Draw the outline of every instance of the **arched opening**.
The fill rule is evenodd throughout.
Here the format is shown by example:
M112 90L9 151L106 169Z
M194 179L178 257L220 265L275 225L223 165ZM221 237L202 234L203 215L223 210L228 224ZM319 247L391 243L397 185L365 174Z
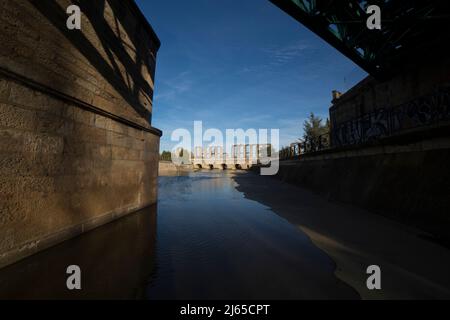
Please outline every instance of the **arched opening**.
M226 170L227 169L227 165L224 163L222 164L221 165L223 170Z
M198 169L202 169L202 165L200 164L198 164L196 165Z
M241 169L241 165L239 164L235 164L235 169L240 170Z
M214 169L214 168L213 164L209 164L209 168L210 170Z

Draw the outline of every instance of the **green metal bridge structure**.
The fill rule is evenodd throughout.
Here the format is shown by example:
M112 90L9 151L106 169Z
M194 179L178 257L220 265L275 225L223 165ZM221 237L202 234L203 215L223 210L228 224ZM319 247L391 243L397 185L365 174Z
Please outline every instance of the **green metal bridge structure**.
M420 60L422 52L430 50L435 47L441 48L433 54L442 54L442 44L449 41L450 35L449 29L450 21L450 2L445 0L418 1L390 0L350 0L346 1L336 0L269 0L274 4L322 38L375 78L384 79L397 71L404 59L413 55L415 59ZM381 10L381 20L382 28L378 30L369 30L366 24L368 16L366 10L369 5L377 5Z

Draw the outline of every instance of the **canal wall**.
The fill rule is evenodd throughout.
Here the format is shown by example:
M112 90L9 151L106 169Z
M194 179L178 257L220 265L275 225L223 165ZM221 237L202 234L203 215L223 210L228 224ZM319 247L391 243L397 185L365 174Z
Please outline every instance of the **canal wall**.
M177 175L181 173L185 173L193 171L194 169L193 165L176 165L171 161L159 161L159 171L158 169L159 176L168 176Z
M412 136L408 142L404 136L398 141L387 144L368 145L356 148L343 148L315 153L308 155L302 155L300 159L281 161L277 177L284 181L302 186L325 196L332 201L337 201L356 205L409 224L415 225L430 232L443 241L450 243L448 228L450 224L450 218L448 210L450 206L450 172L447 168L450 160L450 140L447 136L414 141Z
M446 126L450 124L450 57L447 52L439 49L432 53L436 56L427 59L426 55L405 60L403 65L392 75L386 79L379 80L369 76L343 94L335 94L330 108L331 142L334 147L362 144L382 138L402 133L417 131L438 126Z
M133 1L110 0L81 2L65 0L49 1L29 1L3 0L0 15L0 161L0 268L57 243L156 202L160 131L151 125L153 89L157 51L160 45L158 38ZM81 30L69 30L66 25L67 17L66 8L72 4L79 4L81 9Z

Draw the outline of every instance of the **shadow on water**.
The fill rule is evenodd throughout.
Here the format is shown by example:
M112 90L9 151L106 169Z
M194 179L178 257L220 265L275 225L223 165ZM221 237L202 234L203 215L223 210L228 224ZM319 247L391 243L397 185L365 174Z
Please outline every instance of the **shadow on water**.
M68 241L25 259L17 263L0 270L0 299L137 299L145 298L145 287L155 267L156 205L154 205L107 224ZM81 267L82 290L69 291L66 286L66 269L68 265L77 265Z
M400 224L396 222L354 206L332 202L306 189L292 185L271 177L250 173L246 175L236 175L233 179L237 184L236 188L246 199L260 203L307 235L314 245L332 259L336 265L334 273L337 277L356 290L363 299L447 299L450 295L450 280L448 273L450 262L450 252L445 248L420 238L421 231ZM382 290L369 290L366 285L367 276L366 269L371 264L377 264L383 271L383 281Z
M158 299L332 299L359 298L358 293L334 276L335 264L323 251L318 249L304 233L265 205L263 199L256 201L248 199L236 181L245 179L246 174L228 172L220 170L194 172L179 176L159 178L159 199L157 204L113 222L0 270L0 299L133 299L137 298ZM66 269L68 265L80 265L82 273L82 290L69 291L66 287Z
M325 253L317 248L304 233L261 203L247 199L242 192L238 191L235 178L242 174L218 170L191 172L188 176L159 177L159 188L157 248L157 269L148 286L147 295L149 299L331 299L360 298L355 291L334 276L335 264Z

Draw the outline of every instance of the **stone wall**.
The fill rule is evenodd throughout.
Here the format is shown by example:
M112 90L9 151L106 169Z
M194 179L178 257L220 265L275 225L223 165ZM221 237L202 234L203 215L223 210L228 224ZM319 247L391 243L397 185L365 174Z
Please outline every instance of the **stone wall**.
M3 0L0 17L0 129L0 267L54 244L155 202L157 195L157 178L160 131L151 126L153 83L159 41L133 1L110 0L84 1L80 5L82 13L82 29L70 31L66 27L66 7L79 1L53 1Z
M446 169L450 160L450 139L446 137L425 139L414 142L392 143L374 146L343 148L339 151L335 150L324 151L306 155L301 159L297 160L281 161L277 177L287 182L299 185L323 195L332 200L352 204L418 227L429 232L450 246L450 238L448 232L450 221L448 210L450 206L450 171Z
M194 170L194 168L192 164L175 165L173 162L169 161L159 161L159 176L167 176L182 175L186 175L190 172Z
M450 124L450 58L445 55L439 58L430 59L415 57L412 61L408 62L393 76L385 80L377 80L369 76L340 97L333 100L333 105L330 109L331 131L332 145L336 147L347 145L359 144L376 140L380 138L417 130L426 130L431 127L435 127Z

